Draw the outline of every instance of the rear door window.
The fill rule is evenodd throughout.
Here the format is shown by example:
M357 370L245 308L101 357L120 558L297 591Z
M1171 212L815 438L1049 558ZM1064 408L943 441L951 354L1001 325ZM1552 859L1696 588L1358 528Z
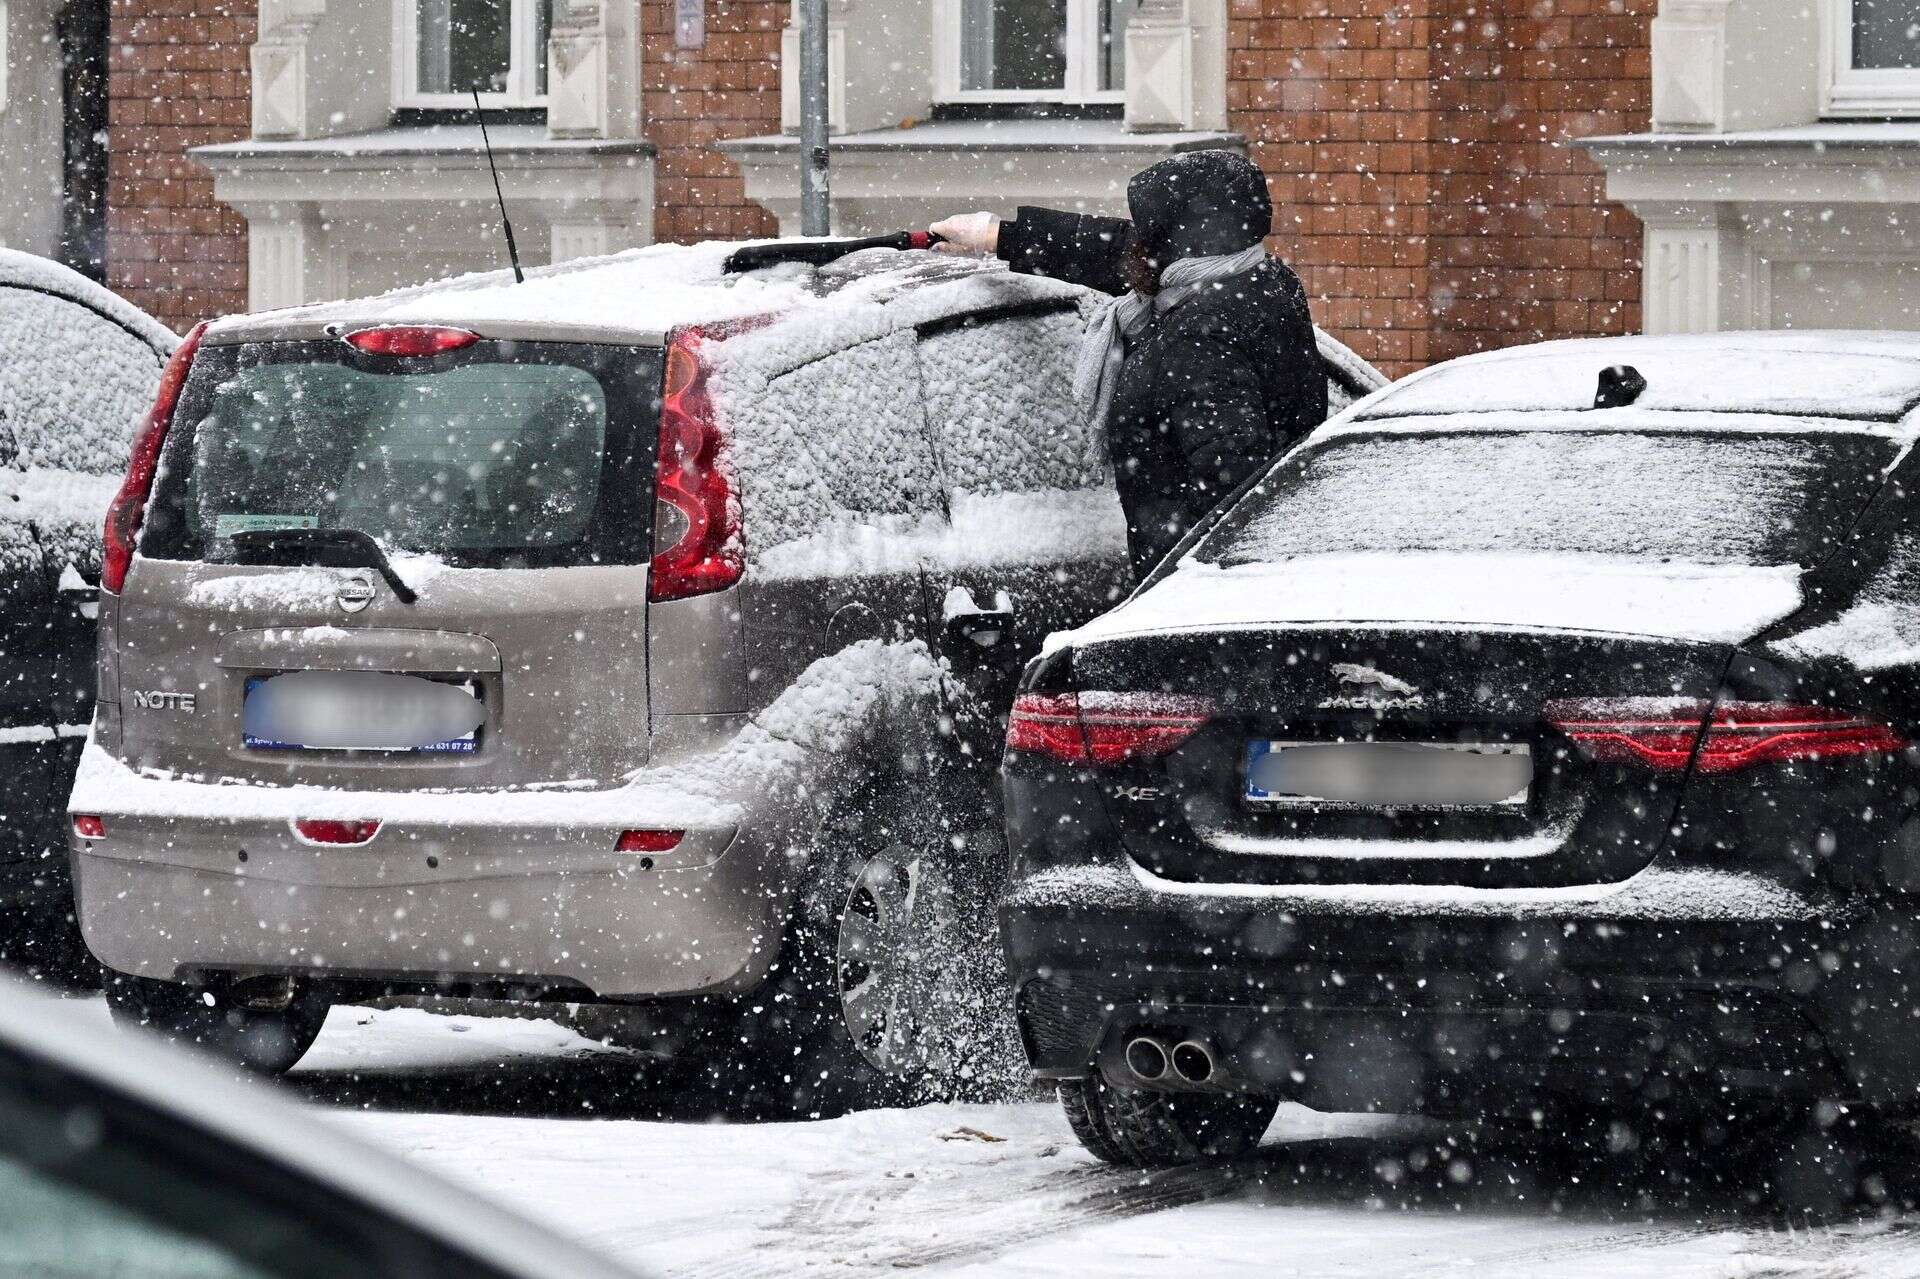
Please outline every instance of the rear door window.
M1812 566L1824 556L1877 486L1894 453L1887 439L1834 433L1784 434L1579 432L1558 430L1514 433L1474 432L1338 436L1288 457L1196 551L1199 560L1234 565L1337 552L1567 553L1697 563Z
M926 395L929 427L950 496L955 492L986 493L1074 490L1111 485L1104 450L1073 395L1072 376L1082 330L1077 310L1068 307L1038 314L1005 318L970 316L922 329L918 349Z
M366 356L339 342L210 347L197 361L171 435L142 550L160 558L225 560L236 532L282 528L345 528L363 531L390 548L434 555L466 567L537 567L645 560L649 541L649 503L661 364L657 349L489 342L428 359Z
M751 378L728 379L719 387L717 407L730 436L734 466L743 491L746 549L754 574L764 579L819 578L916 571L929 534L938 526L941 503L910 334L896 334L833 352L759 382Z
M23 288L0 286L0 410L14 438L14 463L24 468L48 468L101 476L118 476L125 468L133 425L152 402L163 360L145 340L89 308L67 299Z

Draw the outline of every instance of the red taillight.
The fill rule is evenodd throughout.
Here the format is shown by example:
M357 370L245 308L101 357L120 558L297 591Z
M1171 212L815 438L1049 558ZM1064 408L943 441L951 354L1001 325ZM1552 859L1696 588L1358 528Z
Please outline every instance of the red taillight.
M132 442L127 473L108 509L104 529L102 589L115 595L121 591L132 559L163 446L184 384L207 324L203 321L191 330L177 348L163 370L152 407L136 429Z
M344 341L365 354L398 357L424 357L459 350L479 342L479 335L467 330L440 326L396 326L366 328L346 335Z
M732 481L731 458L713 410L701 348L708 336L698 329L675 330L668 342L656 472L656 503L672 508L687 525L672 545L656 552L650 564L649 598L656 602L681 599L725 589L740 581L744 566L738 498Z
M98 840L106 837L106 830L103 819L99 816L75 814L72 818L72 826L74 833L78 838L86 840Z
M375 820L297 819L292 823L297 836L309 843L340 846L365 844L371 841L380 829L382 822Z
M1765 763L1897 753L1908 745L1906 739L1886 725L1846 711L1789 703L1725 702L1713 706L1710 718L1706 702L1690 699L1623 698L1550 702L1545 717L1596 762L1633 764L1663 771L1682 771L1693 756L1703 717L1708 719L1695 768L1702 774L1727 774Z
M1016 698L1008 723L1006 742L1008 750L1037 754L1066 762L1099 766L1164 755L1188 739L1214 715L1215 707L1208 699L1184 695L1129 692L1090 692L1055 694L1029 693Z
M623 831L616 842L616 851L631 853L663 853L674 850L682 841L685 832L678 830L636 830Z

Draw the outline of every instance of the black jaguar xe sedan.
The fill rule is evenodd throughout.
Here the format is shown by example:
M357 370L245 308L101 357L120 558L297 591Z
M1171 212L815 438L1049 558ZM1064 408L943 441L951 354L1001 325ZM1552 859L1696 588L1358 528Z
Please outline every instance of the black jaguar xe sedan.
M1002 918L1026 1050L1091 1151L1113 1162L1152 1165L1247 1149L1285 1098L1323 1109L1466 1115L1689 1113L1746 1107L1773 1114L1920 1114L1920 750L1920 335L1780 334L1560 342L1452 361L1378 392L1325 425L1229 501L1115 611L1053 641L1027 671L1008 728L1004 775L1013 869Z

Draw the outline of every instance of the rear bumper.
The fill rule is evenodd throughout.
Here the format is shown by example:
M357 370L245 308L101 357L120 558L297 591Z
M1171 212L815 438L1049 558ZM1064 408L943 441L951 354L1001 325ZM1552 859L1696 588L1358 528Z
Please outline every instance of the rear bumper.
M114 836L74 849L75 898L82 932L97 958L115 970L165 980L203 973L288 971L342 980L458 985L495 982L603 997L644 997L743 991L761 981L780 942L784 896L769 879L768 862L729 833L720 836L727 850L709 865L676 869L644 868L634 855L588 852L477 827L445 829L393 847L287 849L269 832L237 825L224 830L175 831L165 857L148 855L146 831ZM108 815L109 831L130 826Z
M1908 1032L1914 995L1902 970L1915 952L1905 919L1838 905L1732 872L1649 871L1609 890L1421 891L1315 889L1236 894L1164 885L1135 870L1095 866L1040 874L1014 887L1001 914L1023 1041L1037 1075L1068 1079L1098 1072L1127 1087L1190 1088L1175 1075L1150 1084L1127 1070L1124 1045L1143 1032L1166 1046L1197 1037L1221 1062L1209 1085L1286 1095L1323 1108L1456 1112L1504 1108L1543 1094L1670 1102L1704 1081L1711 1090L1847 1098L1911 1110L1920 1099L1920 1046Z
M99 960L115 970L164 980L213 973L294 972L328 979L461 988L485 983L602 998L646 998L747 991L764 979L779 945L799 864L787 855L792 833L769 813L750 823L738 805L694 802L683 789L659 803L663 788L540 795L357 793L135 780L126 769L83 768L72 810L102 816L106 837L71 843L75 900L82 932ZM351 817L384 823L364 846L316 846L296 837L294 816ZM617 853L621 829L682 829L682 842L669 853Z

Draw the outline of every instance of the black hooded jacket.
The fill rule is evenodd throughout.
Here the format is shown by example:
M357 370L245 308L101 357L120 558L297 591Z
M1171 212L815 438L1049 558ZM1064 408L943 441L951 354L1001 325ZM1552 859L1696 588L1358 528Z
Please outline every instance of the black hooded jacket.
M1130 553L1136 577L1142 577L1199 518L1261 466L1325 419L1328 383L1301 282L1283 262L1271 257L1256 269L1209 286L1152 321L1127 347L1107 424L1109 448L1129 529ZM1138 175L1128 189L1134 222L1027 207L999 228L998 254L1016 271L1062 278L1113 294L1127 292L1122 261L1137 224L1145 249L1158 260L1238 252L1263 238L1272 218L1263 180L1246 160L1229 152L1198 152L1164 161ZM1257 192L1244 174L1255 174Z

